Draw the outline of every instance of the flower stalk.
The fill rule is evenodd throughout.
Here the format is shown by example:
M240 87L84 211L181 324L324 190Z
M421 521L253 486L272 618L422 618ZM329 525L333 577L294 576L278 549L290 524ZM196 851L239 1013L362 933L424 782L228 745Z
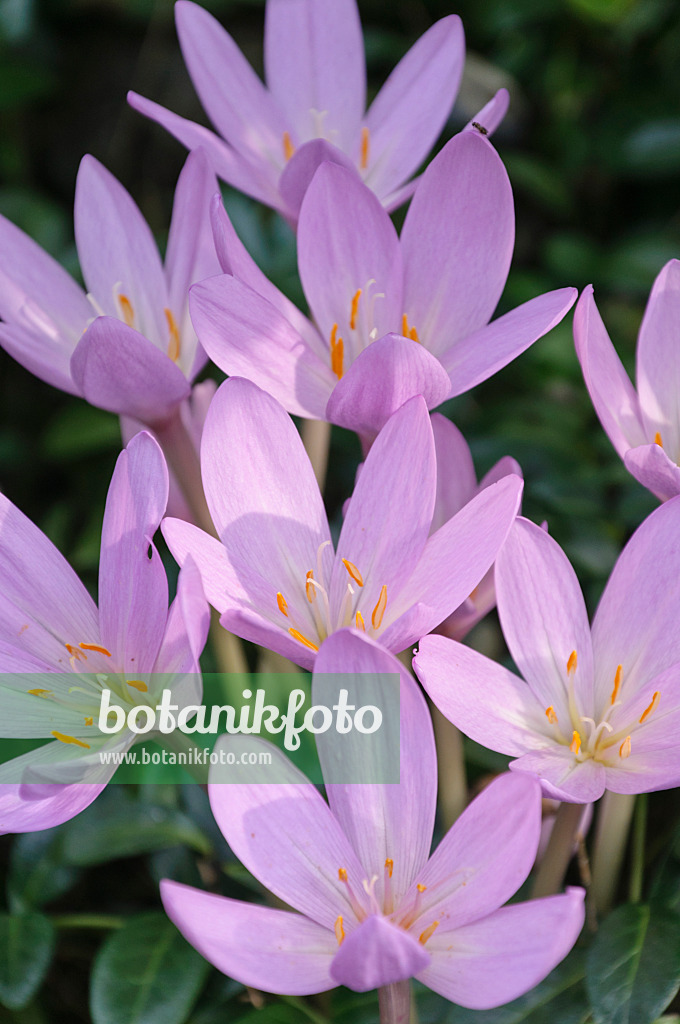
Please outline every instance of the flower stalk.
M532 892L532 898L536 898L551 895L559 891L562 887L567 868L574 852L574 846L584 809L582 804L562 802L557 813L546 851L541 861Z
M378 991L379 997L380 1024L409 1024L411 1017L411 1002L410 981L406 980L397 983L381 987Z
M620 794L607 790L601 804L598 820L593 859L593 874L591 890L591 897L598 915L604 915L610 910L616 890L631 824L636 796L629 794Z

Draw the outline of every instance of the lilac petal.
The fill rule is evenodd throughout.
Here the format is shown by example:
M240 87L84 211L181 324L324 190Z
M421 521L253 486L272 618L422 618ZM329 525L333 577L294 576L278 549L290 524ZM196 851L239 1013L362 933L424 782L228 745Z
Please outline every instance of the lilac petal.
M295 138L303 142L320 134L319 122L322 117L322 133L343 149L348 149L357 132L365 108L366 78L363 40L356 0L335 0L331 3L302 0L269 0L265 15L265 67L268 86L291 127Z
M47 383L68 393L79 395L79 390L71 378L70 363L74 343L60 334L51 321L43 321L42 312L33 302L28 302L22 313L22 320L31 320L31 308L39 323L32 323L30 328L13 324L0 323L0 346L31 373Z
M74 817L88 806L99 794L107 783L77 783L72 785L54 785L41 787L42 799L22 799L21 791L26 788L19 784L0 784L0 834L40 831L60 824Z
M468 633L495 607L496 603L493 566L485 575L469 597L450 615L437 626L435 632L455 640L463 640Z
M188 555L179 574L177 595L168 612L167 621L159 654L154 667L154 672L171 673L192 673L196 674L200 672L199 659L206 642L210 623L209 609L203 590L200 573L193 559Z
M417 395L422 395L429 409L435 407L445 400L450 390L450 382L447 374L437 359L416 342L395 334L388 334L371 344L359 354L342 378L337 382L326 407L325 418L336 424L357 432L366 443L372 441L388 420L406 401Z
M427 968L431 961L430 955L423 946L404 930L387 919L374 914L365 919L357 928L345 937L331 964L330 973L334 981L358 992L365 992L410 978Z
M554 799L577 803L591 803L600 798L605 790L606 772L602 764L591 759L578 762L567 746L554 745L553 748L530 751L509 764L512 771L528 772L539 777L545 795Z
M283 134L287 126L286 120L254 71L231 37L208 11L187 0L179 0L175 7L177 31L184 59L193 83L205 110L220 134L244 157L258 157L275 163L284 160Z
M216 749L235 753L237 763L229 769L230 783L210 781L208 786L212 811L221 830L234 853L260 882L286 903L326 928L334 929L337 917L342 914L352 920L353 915L348 896L350 885L361 905L368 902L362 887L363 871L342 828L313 784L273 745L252 736L233 735L221 737ZM270 783L238 782L240 754L267 750L272 756L272 762L263 773ZM345 869L349 883L342 882L338 873ZM219 777L219 771L211 772L211 780ZM254 777L251 769L245 777Z
M459 17L451 15L440 20L422 35L394 69L374 100L367 114L365 123L371 136L366 182L378 196L383 197L394 191L417 169L427 155L443 128L459 88L465 56L465 44L462 24Z
M194 525L178 519L165 518L161 525L163 535L176 561L182 567L189 556L195 563L200 573L204 593L211 605L221 612L226 609L229 599L234 593L245 596L230 567L224 547L218 540Z
M178 366L144 336L116 319L106 316L95 319L77 345L71 360L72 377L88 402L103 409L132 417L150 425L161 424L171 416L179 403L190 394L190 385Z
M514 241L514 217L512 192L505 168L490 143L476 132L463 132L452 139L434 159L423 175L406 217L401 237L404 266L404 289L403 310L425 346L438 357L488 323L503 290L511 260Z
M12 638L13 646L61 671L70 671L69 654L64 645L83 642L97 643L99 636L97 609L87 591L66 561L44 534L5 497L0 494L0 577L3 581L0 596L0 630L4 638Z
M622 458L629 448L644 444L649 440L645 433L637 395L613 347L594 300L592 286L588 286L581 295L576 307L574 317L574 339L585 382L596 412L615 449Z
M506 88L500 88L495 94L466 126L464 130L478 130L474 125L480 125L485 128L487 135L492 135L504 119L510 104L510 94Z
M552 706L562 728L571 721L568 694L572 684L582 714L593 716L593 657L589 623L582 593L574 571L562 549L543 529L528 520L519 518L510 532L496 563L495 580L499 614L505 639L515 663L544 710ZM576 651L576 664L571 656Z
M221 616L220 623L225 629L244 639L282 655L309 672L313 667L316 655L314 650L291 638L284 626L279 626L251 607L244 608L228 608ZM270 586L269 604L273 604Z
M395 190L382 199L382 204L388 213L391 213L412 197L415 192L420 180L420 175L403 186Z
M314 666L315 678L320 674L357 673L398 674L400 678L399 712L400 722L400 784L325 785L330 805L357 854L368 880L377 874L375 893L380 905L384 894L386 860L392 861L390 882L396 905L427 861L433 832L436 803L436 757L430 714L421 693L410 675L396 658L367 637L346 629L330 635L322 644ZM316 737L324 778L327 760L333 758L333 736L327 733ZM387 738L381 733L374 737L376 759L380 758L379 741Z
M391 614L395 618L382 635L381 642L392 649L401 650L430 631L465 600L495 560L517 513L522 494L522 481L515 477L508 477L480 493L457 514L428 539L420 561L396 598Z
M306 572L316 566L318 548L331 539L324 506L312 468L294 424L276 400L250 382L233 376L218 389L207 417L202 442L201 459L206 498L219 535L228 550L231 561L237 560L242 571L242 584L246 590L267 583L270 588L269 605L278 622L276 593L281 591L287 601L292 602L296 593L303 595Z
M429 416L423 398L415 397L400 408L388 421L369 452L348 507L337 547L337 555L331 582L331 608L337 616L345 597L349 579L343 558L357 567L364 580L359 600L364 619L368 624L383 587L387 588L387 616L391 617L390 600L401 591L418 563L427 539L434 506L436 479L435 453ZM398 472L394 469L398 457Z
M111 652L116 663L126 672L149 672L153 670L166 623L168 604L167 578L160 556L152 541L165 511L168 493L168 476L164 458L157 442L145 431L135 436L118 458L109 490L103 522L99 579L100 623L102 642Z
M646 751L638 755L633 754L619 765L606 766L605 770L606 788L614 792L634 794L658 791L677 787L680 783L680 765L676 745L656 750ZM675 724L677 730L677 720Z
M86 155L81 162L77 178L74 214L74 226L80 264L87 287L105 315L121 318L117 296L122 294L129 302L133 326L157 345L165 344L169 332L163 309L168 306L167 288L159 253L151 231L128 192L96 159Z
M324 162L330 162L345 168L359 178L357 169L341 149L324 139L313 139L298 148L288 162L279 180L279 190L290 216L297 218L306 192L319 166Z
M680 494L680 468L671 460L662 447L654 443L647 445L642 445L628 450L624 456L624 463L629 472L644 486L662 501Z
M415 932L424 930L434 919L438 920L438 931L451 939L458 929L497 910L519 889L533 867L539 843L541 823L541 788L538 780L525 775L505 773L494 780L464 811L447 833L426 865L417 877L416 883L426 888L420 892L414 884L403 900L406 908L411 901L419 907L412 927Z
M480 383L501 369L562 320L575 301L578 293L575 288L564 288L538 296L505 314L488 325L457 341L441 353L441 359L451 378L451 396L459 395Z
M138 112L161 125L181 143L191 150L200 147L205 151L216 174L229 184L258 200L278 209L281 205L276 186L276 175L269 166L245 159L210 130L202 126L169 111L160 105L133 92L128 92L128 103Z
M345 369L349 363L348 354L361 338L363 347L373 329L377 338L400 328L402 311L402 265L399 241L394 225L376 197L354 174L335 164L325 163L320 167L307 191L300 213L298 229L298 258L301 280L311 310L324 338L329 337L334 324L338 324L338 336L343 337L345 345ZM357 308L356 331L351 331L350 322L353 299L358 289L363 291Z
M543 712L526 683L495 662L470 648L445 637L432 635L422 637L413 664L416 675L438 709L464 733L474 740L491 749L515 756L545 743L541 733L547 731L539 717Z
M629 693L634 692L667 668L680 660L680 634L677 625L680 614L680 547L677 542L680 525L680 497L674 497L654 511L635 532L616 563L602 597L593 621L593 644L598 670L596 693L600 706L606 706L609 702L617 666L622 665L620 698L625 701Z
M462 434L454 424L443 415L436 413L431 416L431 420L434 437L437 463L437 491L431 532L435 532L472 498L477 488L477 480L470 450Z
M427 943L432 959L431 965L418 975L418 980L453 1002L472 1009L489 1009L507 1003L533 988L566 956L576 941L584 922L584 890L570 887L567 893L503 908L481 920L467 925L454 933L434 933Z
M513 474L523 479L522 470L518 462L513 458L509 456L505 456L496 462L484 476L479 484L479 490L483 489L487 487L508 475Z
M286 995L307 995L333 988L335 984L329 973L330 962L337 946L333 933L300 915L243 902L204 892L166 879L161 882L161 895L166 913L185 937L205 958L222 972L244 984L260 990Z
M678 356L678 324L680 320L680 261L674 259L667 263L657 277L652 288L640 330L637 352L637 380L640 408L648 440L660 432L663 444L674 459L680 456L680 416L678 412L678 395L680 391L680 360Z
M201 343L212 360L229 375L246 377L280 401L289 412L309 418L323 419L327 402L335 381L328 362L323 362L282 314L269 301L234 276L222 275L194 286L191 291L191 314Z

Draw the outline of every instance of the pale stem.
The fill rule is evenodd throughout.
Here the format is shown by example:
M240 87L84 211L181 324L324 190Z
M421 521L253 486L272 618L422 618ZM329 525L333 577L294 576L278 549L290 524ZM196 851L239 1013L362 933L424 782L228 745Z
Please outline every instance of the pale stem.
M591 896L598 914L603 915L610 909L616 890L631 823L635 799L634 795L617 793L606 791L599 810L592 865L592 879Z
M326 476L330 443L331 424L320 420L305 420L302 425L301 432L303 443L311 463L321 492L323 493Z
M378 989L380 1017L380 1024L409 1024L411 1017L411 1000L410 983L408 979Z
M579 825L585 808L585 804L562 802L557 812L546 850L538 869L532 892L532 899L555 894L561 890L568 866L574 854Z
M443 827L446 832L466 807L467 800L467 785L462 734L436 707L432 705L431 709L437 753L439 806Z

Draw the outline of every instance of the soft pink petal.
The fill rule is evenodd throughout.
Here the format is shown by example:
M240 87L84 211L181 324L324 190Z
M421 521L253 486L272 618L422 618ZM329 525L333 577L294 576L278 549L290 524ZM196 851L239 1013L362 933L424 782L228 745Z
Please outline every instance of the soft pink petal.
M454 424L444 416L438 413L433 413L431 420L435 443L437 466L437 492L433 520L431 529L433 533L453 516L473 497L477 487L477 479L470 449L462 434Z
M454 14L440 20L422 35L394 69L374 100L366 116L366 126L370 133L370 147L366 181L379 197L383 197L394 191L417 169L427 155L442 129L455 99L462 74L465 52L464 34L460 18Z
M49 321L43 321L42 311L30 300L22 312L22 320L31 321L33 314L38 318L39 323L31 323L30 328L13 324L0 323L0 345L13 358L41 380L68 393L79 395L79 390L71 378L70 361L75 341L60 334Z
M500 88L494 95L466 126L464 130L478 130L475 125L480 125L486 130L486 134L490 135L494 133L506 115L510 102L510 94L506 88Z
M606 782L606 771L602 764L591 759L580 761L571 753L568 747L555 745L554 747L528 752L509 764L512 771L528 772L539 777L545 795L554 799L577 803L591 803L600 798L605 790Z
M637 381L641 413L648 440L652 440L659 431L664 446L674 460L680 457L680 359L678 355L678 339L680 332L680 260L673 259L666 264L654 282L640 330L637 352Z
M286 995L309 995L336 986L329 973L330 962L338 945L333 933L300 915L234 900L204 892L164 879L161 883L161 895L166 913L186 938L207 960L224 973L242 983L256 989Z
M162 521L162 532L170 550L178 563L183 566L189 555L196 564L201 577L203 589L208 600L219 612L224 612L233 594L245 596L229 564L224 546L216 539L194 525L178 519L167 518Z
M401 928L385 918L374 914L365 919L358 928L345 937L332 962L330 972L335 981L359 992L365 992L411 978L430 964L430 955L417 940Z
M51 796L46 785L41 788L42 798L33 800L22 798L21 794L22 784L0 784L0 834L39 831L53 827L71 819L87 807L99 794L106 784L75 784L70 786L53 784Z
M191 673L196 674L200 673L199 659L206 643L210 622L209 608L203 590L200 573L193 559L189 555L180 571L176 597L169 609L166 626L154 671L165 673Z
M330 162L343 167L358 177L358 172L355 166L342 150L325 139L313 139L298 147L292 157L288 160L279 180L279 191L286 205L288 215L296 219L299 215L301 205L307 190L316 172L323 162Z
M309 672L313 667L316 655L313 649L292 638L286 630L286 619L279 615L282 624L278 625L261 613L253 608L252 603L247 607L230 607L221 616L220 623L225 629L244 639L282 655ZM270 586L268 595L271 615L276 603L272 597Z
M644 486L663 502L680 493L680 467L669 457L664 449L656 443L630 448L624 455L624 463L629 472Z

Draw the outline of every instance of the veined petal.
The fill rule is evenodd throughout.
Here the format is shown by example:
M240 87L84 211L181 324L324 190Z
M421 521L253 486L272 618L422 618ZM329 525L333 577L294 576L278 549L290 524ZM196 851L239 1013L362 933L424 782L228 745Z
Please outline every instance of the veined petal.
M87 330L76 347L71 360L71 373L82 394L88 402L103 409L132 417L152 426L164 422L175 411L178 404L190 394L190 384L178 366L146 337L114 318L103 316L96 319Z
M40 738L51 739L54 729L69 736L83 732L84 717L72 707L64 707L60 702L49 699L53 696L68 698L69 685L65 681L76 682L70 672L63 676L52 669L38 669L32 659L23 657L17 652L10 651L7 657L7 645L3 644L0 653L0 703L2 707L2 718L0 722L0 736L7 738Z
M495 94L474 117L466 126L464 130L478 130L475 125L480 125L486 129L486 134L490 135L494 133L506 115L510 102L510 95L507 89L502 86Z
M626 450L624 457L624 464L633 477L662 501L666 500L680 494L680 467L668 456L663 448L656 443L642 445Z
M30 372L47 383L68 393L80 395L80 391L71 378L70 363L74 342L60 334L51 322L46 324L46 332L42 333L41 329L36 323L29 328L15 324L0 323L0 346L13 358ZM28 308L33 304L28 302L23 311L30 321L31 315ZM38 310L36 315L40 320L42 311Z
M286 205L288 215L294 219L298 218L302 202L309 186L318 168L325 162L330 162L345 168L359 179L357 168L343 151L325 139L312 139L298 147L287 162L279 180L279 191Z
M323 991L336 986L329 973L330 963L338 945L332 932L301 915L235 900L201 891L169 880L162 880L161 895L166 913L185 937L207 960L224 973L242 983L260 990L286 995L307 995Z
M485 380L501 369L562 320L577 298L577 291L573 288L564 288L538 296L505 314L490 324L457 341L443 352L440 357L451 378L451 396L461 394Z
M576 349L586 384L597 415L617 452L622 457L629 448L644 444L649 440L645 433L637 395L613 347L594 300L592 286L588 286L581 295L576 307L574 317L574 337Z
M253 608L252 601L247 607L230 607L221 615L220 624L227 630L242 638L279 654L308 671L313 668L316 655L315 651L291 637L284 625L278 625L272 622L273 608L268 616ZM277 602L269 595L269 604L275 608Z
M533 988L565 957L576 941L584 922L584 893L583 889L571 888L564 894L502 908L489 916L464 926L454 933L442 933L439 928L428 941L432 964L418 975L418 980L453 1002L472 1009L489 1009L507 1003Z
M520 772L528 772L539 777L545 795L554 799L576 803L592 803L601 797L605 789L606 779L606 769L602 764L590 758L579 762L567 746L560 746L556 744L552 747L528 752L509 764L510 770Z
M567 723L571 720L569 692L573 688L581 714L593 716L597 701L593 702L593 657L589 623L582 593L574 571L562 549L543 529L528 520L519 518L512 528L496 562L495 576L498 610L504 635L514 661L543 708L553 707L559 722Z
M230 376L243 376L252 381L279 401L291 414L320 419L325 418L325 407L336 379L330 370L330 360L324 363L283 315L266 299L236 277L221 275L194 286L191 291L191 314L200 340L211 359Z
M539 716L544 713L526 683L497 663L468 647L442 636L431 635L422 637L412 666L424 688L440 711L466 735L487 747L518 757L526 750L549 744L548 728L543 728Z
M229 564L224 546L216 539L194 525L176 518L165 518L161 525L163 535L173 556L180 566L184 565L187 557L191 557L197 566L201 577L203 589L209 602L221 613L225 610L231 597L247 597Z
M333 4L320 0L269 0L265 12L265 66L267 83L299 143L321 135L343 149L348 149L356 134L365 108L366 78L363 40L356 0L334 0Z
M168 305L167 288L159 253L151 231L128 192L95 158L88 155L81 161L76 184L74 224L79 259L88 290L104 314L122 319L119 296L127 300L124 311L128 326L133 326L157 346L161 346L167 335L167 325L163 311Z
M124 671L149 672L153 670L165 628L168 608L168 590L166 574L160 556L152 541L166 508L168 493L168 476L166 464L158 443L145 431L134 437L118 458L108 493L102 531L99 580L100 622L102 642L111 652L116 662Z
M463 507L474 495L477 489L477 479L470 449L462 434L450 420L437 412L430 416L435 444L437 467L437 492L431 532L435 532L439 528Z
M389 879L395 906L427 861L434 824L437 776L435 748L430 715L425 702L412 678L397 659L369 638L347 629L331 634L323 643L315 661L313 687L320 683L319 676L327 672L336 677L343 673L399 674L400 763L400 780L398 784L325 784L331 808L356 852L368 879L377 875L375 893L379 904L384 906L386 863L390 862ZM331 780L334 760L334 737L330 732L318 735L317 742L324 777ZM378 765L385 765L391 750L387 730L388 722L371 739L371 753ZM394 689L385 685L381 707L387 706L387 698L395 698ZM349 755L344 742L340 749Z
M665 447L673 459L680 459L680 410L678 396L680 392L680 359L678 355L678 336L680 329L680 260L673 259L667 263L657 277L652 288L640 330L637 351L637 381L641 414L648 440L660 433Z
M354 931L345 937L332 962L330 972L333 979L357 992L365 992L410 978L427 967L431 958L424 946L408 933L384 917L373 914L365 919Z
M438 920L438 932L455 941L458 929L495 911L515 893L526 879L535 861L540 836L541 818L541 789L538 779L507 773L497 778L462 812L415 880L425 890L417 892L415 883L404 899L404 907L418 896L418 915L412 926L414 931L422 930L434 919Z
M41 787L43 798L34 800L22 799L20 794L23 787L19 784L0 784L0 834L40 831L56 826L74 817L88 806L99 795L106 783L96 784L92 783L82 784L77 783L72 785L53 784L50 796L47 786Z
M348 888L338 875L340 870L346 871L349 884L361 903L368 903L362 888L363 870L342 828L313 784L274 746L253 736L232 735L219 738L217 748L236 754L236 764L228 769L230 783L219 783L221 769L212 769L208 788L212 809L218 824L234 853L261 883L291 906L326 928L333 930L338 915L342 914L350 921L354 919L348 896ZM239 757L244 752L269 751L273 762L261 771L262 783L235 781L240 777L253 780L255 769L240 768Z
M177 595L168 612L166 627L154 671L165 673L187 673L200 674L199 659L206 642L210 623L209 609L202 586L200 573L192 557L188 555L180 571L177 589ZM195 698L200 700L200 693Z
M417 169L432 147L443 127L458 91L464 63L465 47L463 28L459 17L451 15L440 20L422 35L394 69L374 100L366 116L366 126L370 133L370 153L366 177L367 184L381 197L388 195L400 185Z
M511 187L504 166L490 143L477 132L462 132L449 141L423 174L406 217L401 237L404 266L404 286L403 311L417 328L422 344L439 357L465 337L487 325L503 290L510 264L514 242L514 213Z
M394 334L389 334L368 345L353 362L341 380L337 381L326 406L325 417L332 422L357 432L365 444L370 442L383 427L391 416L407 401L417 395L422 395L428 408L435 407L445 400L451 390L448 375L438 360L421 345L413 340Z

